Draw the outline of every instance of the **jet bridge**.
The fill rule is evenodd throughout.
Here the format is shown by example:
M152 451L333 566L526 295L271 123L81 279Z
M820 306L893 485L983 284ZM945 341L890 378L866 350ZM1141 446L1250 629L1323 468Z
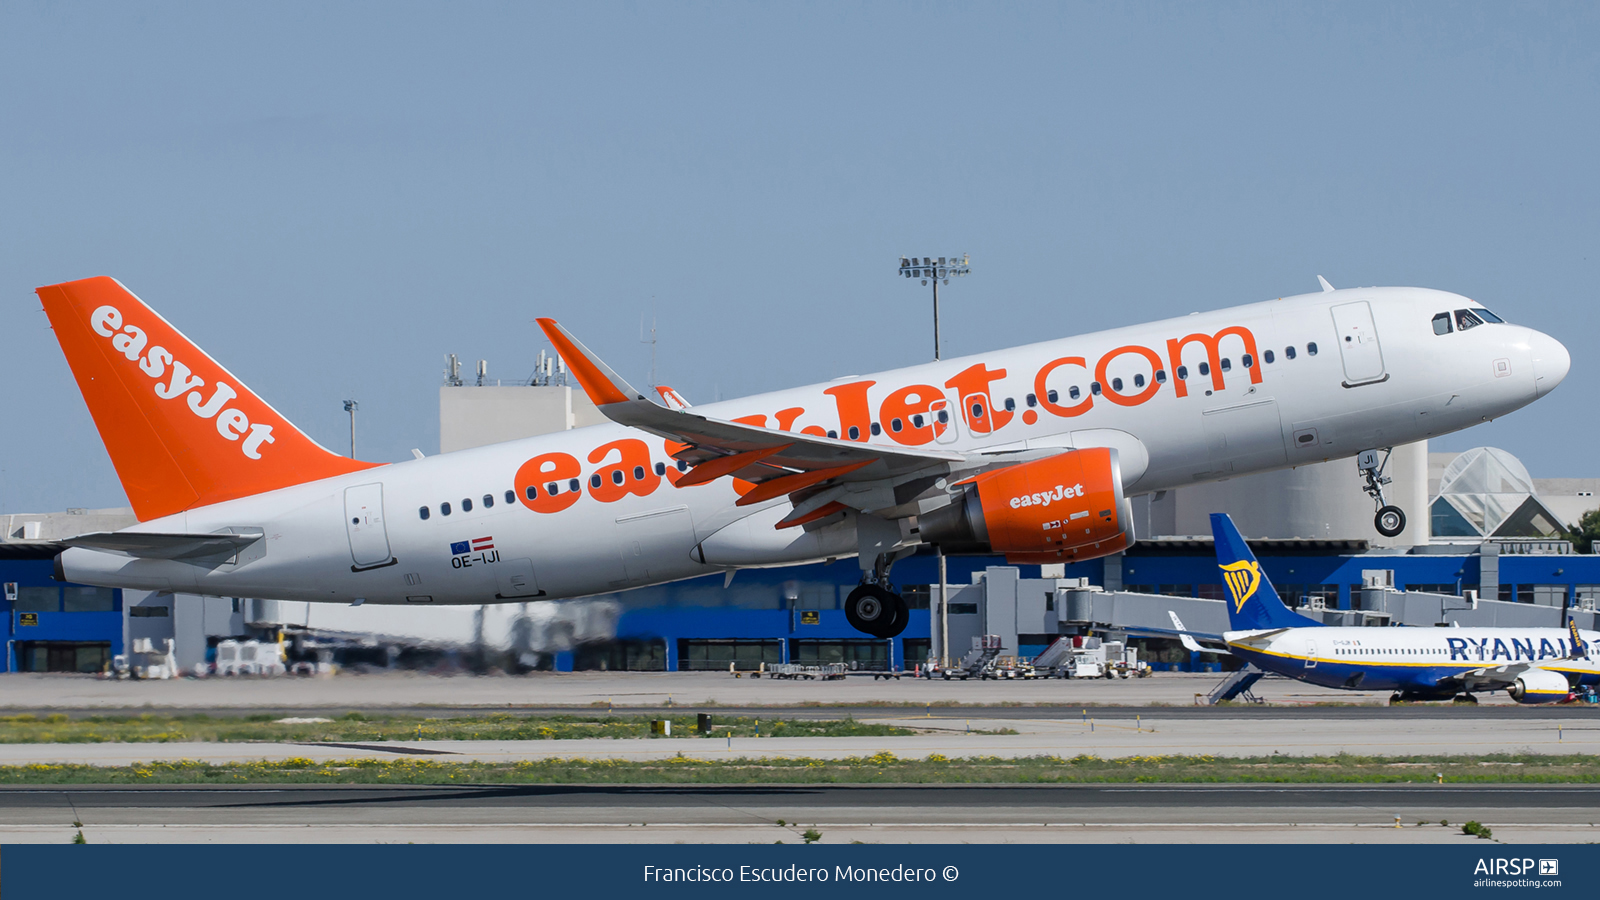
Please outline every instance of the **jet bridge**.
M975 636L998 635L1000 655L1034 655L1063 635L1116 635L1145 630L1158 635L1173 632L1172 612L1177 614L1189 632L1218 635L1230 629L1226 601L1105 589L1086 578L1021 578L1017 567L993 566L973 575L973 584L950 587L949 644L957 655L966 651ZM1564 627L1566 614L1585 629L1600 629L1600 614L1593 610L1481 599L1474 596L1396 590L1378 578L1353 593L1354 609L1329 608L1314 600L1297 611L1330 626L1505 627ZM940 616L934 615L934 647L940 647Z

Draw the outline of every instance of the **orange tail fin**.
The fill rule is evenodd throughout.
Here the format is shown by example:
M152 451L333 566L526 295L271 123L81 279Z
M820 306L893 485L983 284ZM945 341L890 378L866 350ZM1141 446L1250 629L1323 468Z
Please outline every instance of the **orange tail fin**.
M38 288L37 292L136 514L143 521L201 506L377 466L339 456L318 445L114 279L99 277Z

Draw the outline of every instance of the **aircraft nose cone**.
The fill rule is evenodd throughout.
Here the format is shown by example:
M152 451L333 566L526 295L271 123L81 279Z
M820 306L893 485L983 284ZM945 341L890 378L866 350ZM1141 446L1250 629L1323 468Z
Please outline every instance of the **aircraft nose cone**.
M1570 368L1570 355L1562 343L1550 336L1533 330L1530 336L1530 343L1536 398L1543 396L1556 387L1566 376Z

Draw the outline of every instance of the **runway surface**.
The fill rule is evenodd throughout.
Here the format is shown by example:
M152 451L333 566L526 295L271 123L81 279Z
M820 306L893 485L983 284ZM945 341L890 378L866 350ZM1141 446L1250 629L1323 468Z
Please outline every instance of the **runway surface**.
M692 705L613 707L519 706L511 709L459 706L348 707L344 706L218 707L119 710L91 707L49 709L76 719L95 716L152 714L163 715L205 715L215 718L241 718L269 713L287 716L335 718L353 712L375 715L434 717L480 716L506 711L518 716L686 716L701 712L720 716L801 719L881 718L887 716L921 716L926 713L945 718L966 716L995 720L1022 719L1076 719L1091 712L1097 719L1118 721L1153 716L1169 719L1212 719L1245 720L1269 719L1388 720L1412 718L1600 721L1600 706L1575 704L1524 706L1515 704L1473 705L1427 703L1390 706L1362 705L1268 705L1168 706L1044 705L1011 706L978 705L907 707L865 706L696 706ZM0 715L39 714L40 709L0 706Z
M797 842L807 828L821 832L823 842L946 842L1475 843L1459 829L1469 818L1489 825L1500 842L1575 842L1600 840L1600 788L1584 786L1356 785L1345 786L1189 785L873 786L869 785L664 787L656 786L394 786L0 788L0 842L70 841L78 820L89 843L158 842L710 842L750 843Z

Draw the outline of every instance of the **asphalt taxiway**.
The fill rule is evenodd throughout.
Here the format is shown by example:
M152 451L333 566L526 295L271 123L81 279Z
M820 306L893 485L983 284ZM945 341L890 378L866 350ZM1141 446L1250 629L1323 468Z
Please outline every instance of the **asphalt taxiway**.
M0 788L0 842L70 841L80 821L88 843L159 842L230 843L287 842L701 842L746 843L799 842L807 829L820 832L823 843L873 842L1474 843L1459 827L1469 819L1491 826L1495 839L1506 842L1585 842L1600 839L1600 789L1588 786L1402 785L1281 786L1277 785L917 785L695 786L333 786L81 788Z

